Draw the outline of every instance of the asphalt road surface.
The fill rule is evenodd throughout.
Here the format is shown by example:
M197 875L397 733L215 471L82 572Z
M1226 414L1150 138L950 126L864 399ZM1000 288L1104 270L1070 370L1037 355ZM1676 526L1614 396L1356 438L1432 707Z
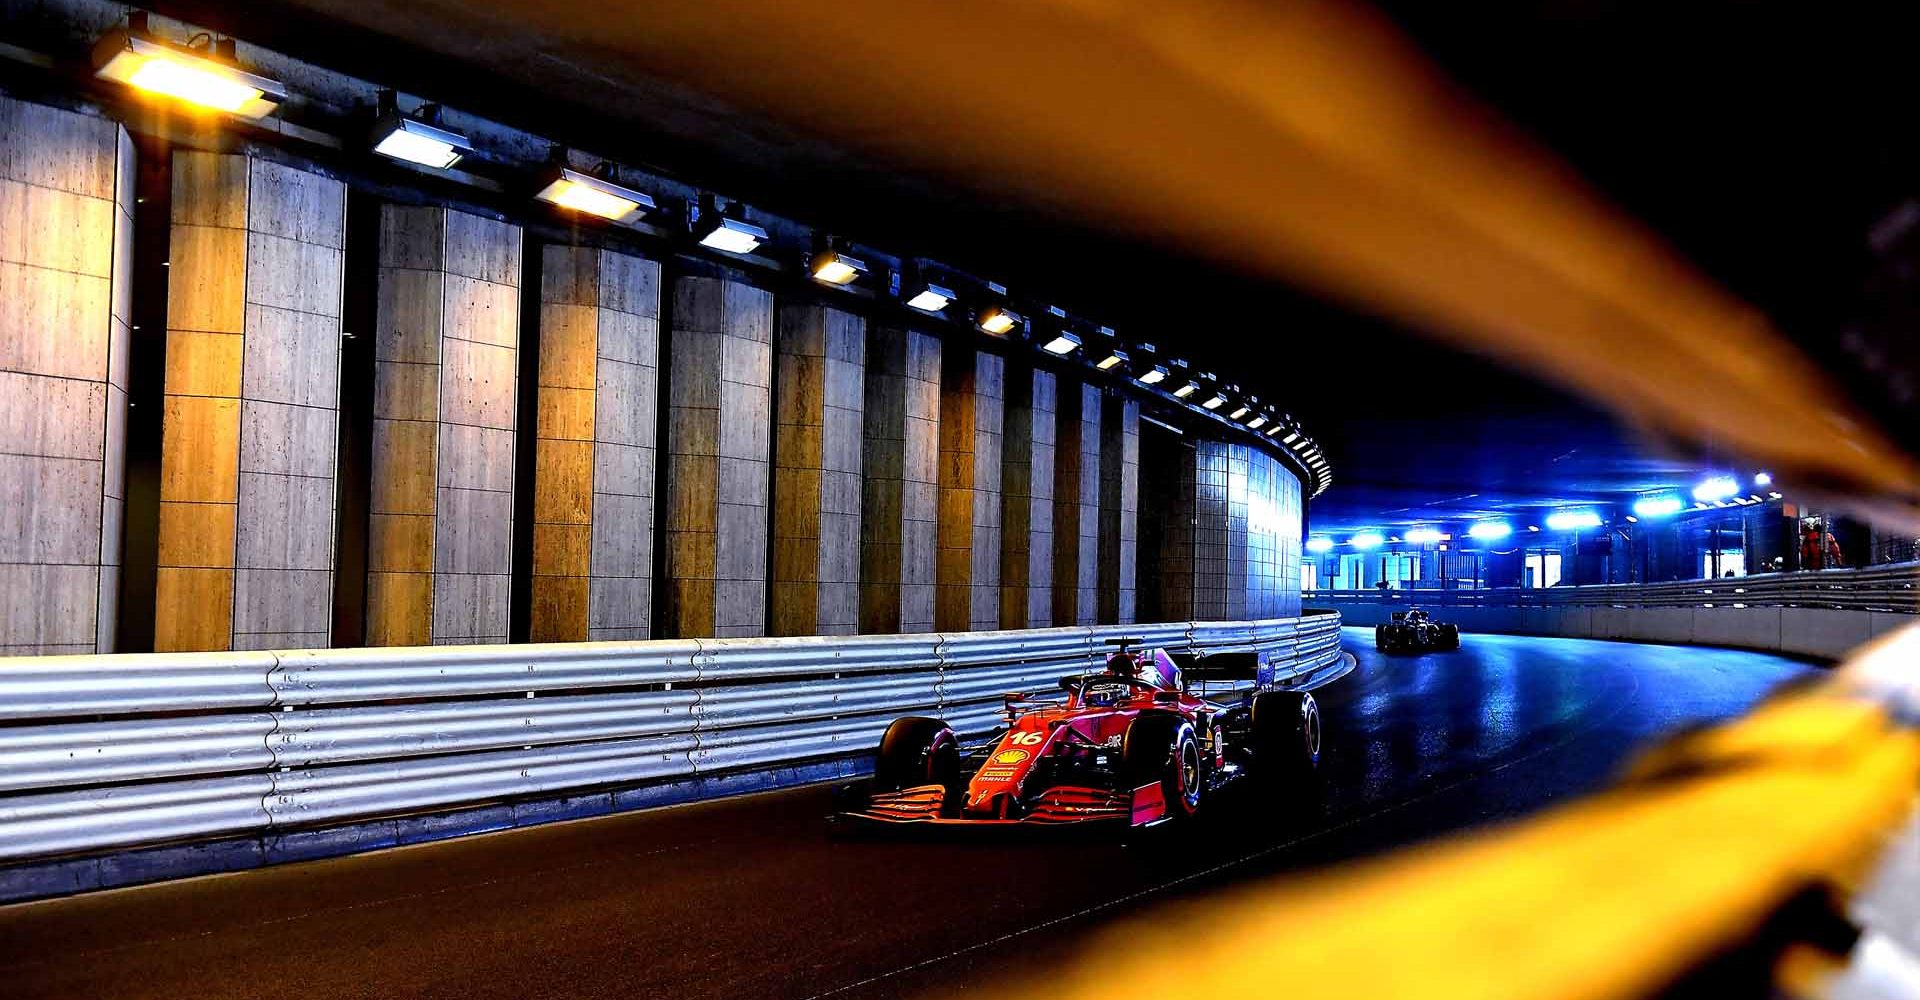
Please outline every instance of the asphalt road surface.
M873 998L963 991L1027 976L1130 908L1253 877L1353 858L1536 809L1597 787L1640 742L1681 725L1736 716L1775 685L1817 669L1765 654L1573 640L1469 635L1458 652L1387 658L1372 651L1369 631L1347 630L1359 668L1320 693L1328 732L1320 793L1288 798L1235 787L1210 805L1213 815L1177 833L1128 844L1114 839L832 840L823 822L830 796L820 786L490 835L360 856L0 908L0 995L7 998L440 997L463 999L573 997Z

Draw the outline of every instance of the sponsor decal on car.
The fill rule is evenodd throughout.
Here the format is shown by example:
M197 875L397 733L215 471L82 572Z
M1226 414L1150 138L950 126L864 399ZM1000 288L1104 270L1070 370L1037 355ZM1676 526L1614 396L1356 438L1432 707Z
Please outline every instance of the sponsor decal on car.
M1015 765L1025 761L1031 756L1027 751L1020 749L1007 749L996 753L991 759L992 763L1006 765Z

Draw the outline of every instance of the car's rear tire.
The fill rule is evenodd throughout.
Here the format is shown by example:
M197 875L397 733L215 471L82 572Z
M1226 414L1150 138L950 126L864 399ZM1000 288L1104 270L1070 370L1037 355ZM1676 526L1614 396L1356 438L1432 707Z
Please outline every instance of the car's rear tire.
M1169 814L1174 819L1189 817L1197 812L1204 797L1207 775L1197 736L1191 723L1175 712L1142 712L1129 724L1122 741L1122 764L1131 786L1136 788L1159 781Z
M876 755L873 788L877 791L894 791L929 784L938 784L950 788L957 784L959 768L958 739L950 728L941 720L922 717L903 717L892 722L882 736Z
M1441 648L1448 650L1457 650L1460 646L1460 640L1458 626L1453 624L1445 624L1440 626Z
M1317 700L1307 691L1273 691L1257 695L1253 701L1251 726L1258 768L1269 776L1287 779L1300 779L1313 775L1317 770L1321 755L1322 728Z

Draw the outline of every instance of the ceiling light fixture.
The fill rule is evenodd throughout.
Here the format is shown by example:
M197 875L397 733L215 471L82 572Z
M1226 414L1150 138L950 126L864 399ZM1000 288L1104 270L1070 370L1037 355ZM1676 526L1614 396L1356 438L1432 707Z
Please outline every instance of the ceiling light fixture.
M271 115L288 94L280 82L241 70L234 64L235 46L231 38L211 42L204 51L174 45L152 37L145 12L129 14L128 27L115 29L101 38L92 52L95 76L121 83L140 91L173 98L196 107L257 119Z
M538 199L560 207L620 223L634 221L655 208L655 202L649 195L582 172L562 167L552 174L549 182L534 196Z

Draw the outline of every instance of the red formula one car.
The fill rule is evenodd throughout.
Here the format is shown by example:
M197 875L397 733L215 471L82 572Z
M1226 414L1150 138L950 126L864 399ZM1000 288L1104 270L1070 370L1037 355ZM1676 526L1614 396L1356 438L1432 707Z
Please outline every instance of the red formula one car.
M1210 792L1255 768L1275 775L1304 775L1318 765L1321 732L1318 705L1309 692L1260 686L1231 705L1220 705L1190 691L1174 658L1161 649L1135 652L1139 639L1119 639L1102 672L1062 678L1063 701L1037 701L1024 694L1006 694L1006 727L970 749L944 721L911 716L893 721L881 739L872 781L842 788L840 822L859 825L1058 825L1106 821L1140 828L1194 815Z

